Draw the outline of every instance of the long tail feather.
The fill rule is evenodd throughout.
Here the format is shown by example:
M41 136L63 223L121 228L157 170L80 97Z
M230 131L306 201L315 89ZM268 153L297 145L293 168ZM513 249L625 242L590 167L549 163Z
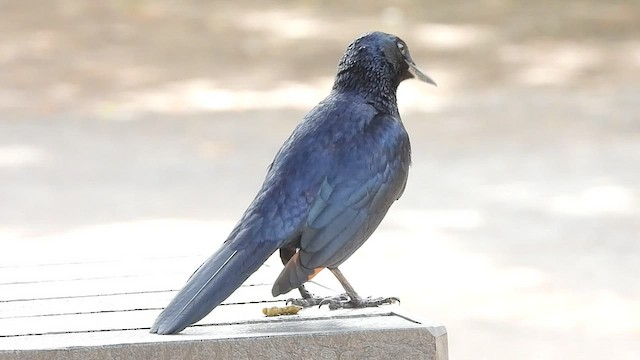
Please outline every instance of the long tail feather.
M188 326L200 320L227 298L253 273L257 270L276 249L267 243L255 241L240 249L235 249L229 242L225 242L218 251L202 264L198 270L192 275L184 286L156 319L151 329L151 333L164 334L174 334L180 332Z

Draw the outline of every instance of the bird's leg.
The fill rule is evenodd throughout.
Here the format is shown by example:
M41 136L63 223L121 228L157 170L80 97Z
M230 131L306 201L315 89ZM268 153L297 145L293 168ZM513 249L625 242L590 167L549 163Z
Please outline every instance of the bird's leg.
M328 299L325 297L320 297L313 295L310 291L309 292L303 284L298 289L300 293L302 298L297 299L291 298L287 300L287 304L297 305L305 308L313 306L318 306L324 303ZM336 297L336 301L347 301L350 299L344 293L343 295L339 295L340 299Z
M373 307L400 302L398 298L394 297L382 298L373 298L369 297L364 299L357 293L338 268L330 269L347 293L334 296L322 297L317 297L310 294L302 285L299 289L303 299L289 299L286 303L306 307L328 305L331 310L340 309Z
M337 267L335 268L330 270L338 280L346 292L349 297L353 300L356 299L361 300L361 297L360 297L352 286Z
M303 284L298 289L302 297L298 299L291 298L286 301L287 305L290 304L300 306L306 308L306 307L317 306L321 304L325 299L321 297L317 297L307 290Z
M304 285L301 285L298 289L303 299L309 299L314 298L314 295L310 292L308 291Z
M401 301L396 297L380 298L373 298L369 297L364 299L360 297L338 268L337 267L330 270L341 284L346 292L347 293L336 297L329 297L324 299L319 305L320 306L327 304L330 309L355 308L375 307L388 304L392 304Z
M333 302L348 302L350 298L349 298L347 294L343 294L335 296L323 297L318 297L312 294L302 286L297 289L301 292L302 298L298 299L291 298L287 300L287 304L297 305L305 308L315 306L320 306L326 304L331 304ZM330 305L330 308L334 308ZM338 307L334 307L337 309Z

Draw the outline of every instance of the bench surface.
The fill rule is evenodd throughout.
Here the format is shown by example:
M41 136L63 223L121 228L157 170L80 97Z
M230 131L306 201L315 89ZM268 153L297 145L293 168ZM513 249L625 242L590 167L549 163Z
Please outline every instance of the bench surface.
M398 313L399 306L393 305L372 309L352 310L304 309L298 315L266 317L262 314L263 307L282 306L291 294L272 299L270 293L271 283L281 269L266 264L221 305L197 324L174 336L159 336L147 332L154 319L203 259L202 254L176 253L162 253L157 250L145 251L143 256L122 256L120 251L87 251L86 246L62 239L55 244L34 242L14 243L0 258L0 359L95 359L127 356L138 359L209 358L339 358L384 358L392 355L397 358L447 359L447 340L445 328L439 324L417 321ZM337 293L319 284L309 284L309 289L316 294L327 295Z

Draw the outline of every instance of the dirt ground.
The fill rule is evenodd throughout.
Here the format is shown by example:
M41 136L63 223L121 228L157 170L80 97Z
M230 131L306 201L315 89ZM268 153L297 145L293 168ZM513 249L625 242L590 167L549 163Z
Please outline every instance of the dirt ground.
M211 238L212 249L222 240L254 196L277 149L306 112L329 92L337 62L349 41L368 30L380 30L397 34L407 42L417 64L440 84L436 89L410 80L399 89L400 110L412 140L414 161L407 190L369 242L344 265L343 271L363 294L400 296L403 310L447 325L451 359L636 359L640 353L640 48L640 3L633 1L430 1L401 1L392 6L382 1L339 1L231 2L118 0L110 1L0 1L0 241L10 250L11 244L85 234L88 242L109 228L142 244L166 235L163 222L179 233Z

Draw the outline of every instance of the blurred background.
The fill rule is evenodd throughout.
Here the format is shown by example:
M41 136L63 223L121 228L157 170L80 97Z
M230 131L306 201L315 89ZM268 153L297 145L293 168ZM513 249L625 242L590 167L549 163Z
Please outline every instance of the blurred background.
M412 80L401 84L398 105L412 140L414 161L407 189L370 241L341 268L361 294L401 297L401 311L447 325L451 359L638 359L640 347L640 3L632 0L532 1L517 0L443 1L268 1L163 1L127 0L96 2L77 0L43 1L0 1L0 241L7 262L13 249L27 249L30 257L10 260L19 263L46 259L48 250L62 247L70 262L81 253L113 253L132 258L156 251L197 253L204 259L222 242L258 189L276 151L305 113L329 92L338 61L349 42L366 31L377 30L393 33L406 40L416 63L440 85L435 88ZM316 278L338 286L328 273ZM200 262L196 260L184 273L185 279Z

